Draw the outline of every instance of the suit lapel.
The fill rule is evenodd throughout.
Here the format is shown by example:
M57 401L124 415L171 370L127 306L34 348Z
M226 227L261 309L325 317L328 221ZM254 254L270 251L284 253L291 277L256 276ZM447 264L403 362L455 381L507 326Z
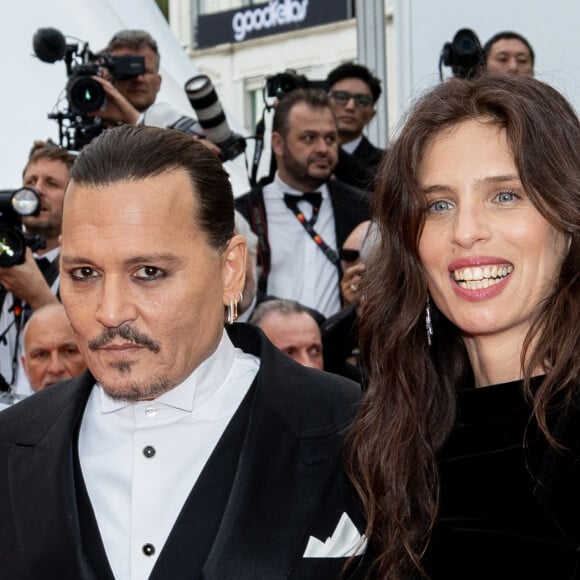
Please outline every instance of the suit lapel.
M302 438L294 436L269 405L258 389L246 438L232 492L215 542L204 568L203 578L209 580L232 578L247 580L258 578L279 579L286 578L301 557L324 498L325 492L338 468L336 460L340 437ZM262 558L248 559L249 553L262 555Z
M16 531L24 558L28 563L33 577L76 578L90 579L91 575L84 570L80 548L80 538L74 486L73 455L74 432L80 419L89 390L70 389L66 388L51 409L63 408L57 417L49 417L52 411L47 407L47 418L39 417L37 430L27 433L25 437L11 447L8 457L9 491L14 517ZM41 505L41 510L31 507Z

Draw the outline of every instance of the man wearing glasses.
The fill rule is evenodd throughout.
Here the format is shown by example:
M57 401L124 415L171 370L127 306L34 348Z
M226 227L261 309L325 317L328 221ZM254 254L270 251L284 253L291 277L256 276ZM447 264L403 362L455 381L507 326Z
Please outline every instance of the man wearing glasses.
M382 157L383 150L374 146L363 134L363 130L374 117L376 112L375 105L381 94L380 81L363 64L345 63L335 68L328 74L327 81L329 88L330 103L334 110L337 119L339 143L339 161L334 173L339 179L362 189L371 190L377 167Z

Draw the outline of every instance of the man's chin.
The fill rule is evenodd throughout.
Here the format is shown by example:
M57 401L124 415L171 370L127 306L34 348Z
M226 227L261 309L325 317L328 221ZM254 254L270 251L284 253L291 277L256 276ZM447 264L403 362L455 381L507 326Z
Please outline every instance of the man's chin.
M145 112L153 103L148 100L150 99L145 99L141 93L140 95L131 97L131 103L135 109L141 113Z
M136 376L125 380L117 378L108 380L107 378L99 379L99 382L104 391L111 399L119 401L136 402L150 400L157 398L174 387L167 380L159 379L155 381L151 381L151 379L140 379Z
M325 166L321 167L317 166L312 168L311 167L310 176L312 179L317 181L319 185L325 182L331 175L334 167L332 166Z

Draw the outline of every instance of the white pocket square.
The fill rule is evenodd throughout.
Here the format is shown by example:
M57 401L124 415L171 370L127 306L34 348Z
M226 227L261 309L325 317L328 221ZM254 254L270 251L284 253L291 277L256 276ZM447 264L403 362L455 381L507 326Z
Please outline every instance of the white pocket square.
M361 555L365 552L367 544L367 540L365 536L360 533L345 511L342 515L333 533L324 542L313 536L309 538L307 546L303 556L305 558L335 558L355 556Z

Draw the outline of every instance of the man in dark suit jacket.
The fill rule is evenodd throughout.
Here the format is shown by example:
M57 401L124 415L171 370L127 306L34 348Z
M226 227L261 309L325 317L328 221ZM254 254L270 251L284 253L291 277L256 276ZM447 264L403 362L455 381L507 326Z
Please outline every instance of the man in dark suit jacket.
M375 147L362 132L376 114L375 105L381 94L380 80L371 73L367 67L354 63L344 63L332 70L327 77L327 82L330 89L330 101L337 118L339 141L339 158L335 173L337 178L354 186L371 191L378 167L385 150Z
M338 134L336 121L327 96L323 91L314 89L297 89L287 94L277 103L272 124L272 151L275 157L277 169L272 182L255 186L250 192L236 199L236 208L247 220L258 237L258 264L261 270L259 289L266 294L297 301L328 316L341 309L339 282L342 273L338 250L352 230L361 222L369 219L369 193L341 182L333 177L338 155ZM302 196L314 192L319 195L316 203Z
M0 577L12 580L203 579L210 580L336 579L350 556L355 556L345 578L363 578L368 556L364 551L364 523L356 497L341 467L342 436L357 408L361 389L349 380L300 366L275 349L259 330L241 323L224 330L224 314L233 323L244 280L246 241L234 232L233 198L228 177L216 155L184 133L145 126L125 125L103 133L82 150L73 167L63 206L60 296L89 369L84 375L42 391L0 413Z

